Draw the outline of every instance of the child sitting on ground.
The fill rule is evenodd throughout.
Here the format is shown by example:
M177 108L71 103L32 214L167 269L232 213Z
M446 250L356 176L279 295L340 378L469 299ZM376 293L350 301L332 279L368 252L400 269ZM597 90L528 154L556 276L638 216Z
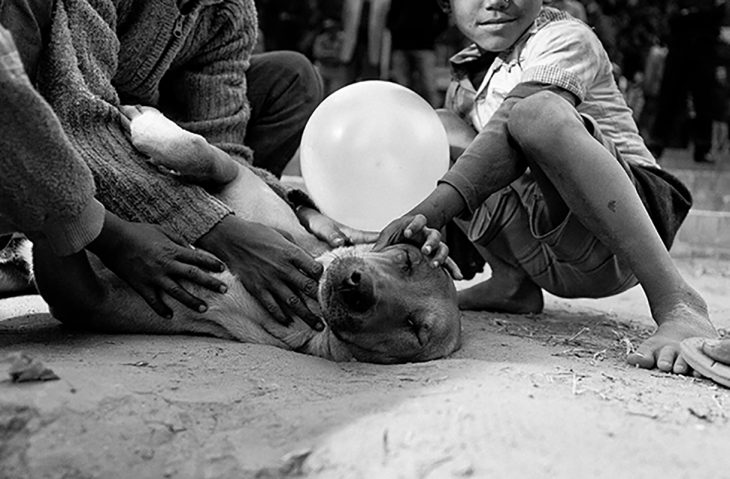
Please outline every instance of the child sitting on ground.
M475 43L452 58L454 74L441 117L447 130L455 163L430 195L405 216L392 222L382 231L375 248L402 241L418 242L437 266L445 257L438 230L455 218L493 269L491 279L459 293L461 309L529 313L543 310L543 289L561 297L602 297L614 295L641 283L659 329L627 358L632 365L683 374L692 370L679 354L679 343L687 337L716 337L704 299L683 279L667 251L692 202L688 191L679 181L659 168L638 133L633 117L613 79L611 61L590 27L559 10L542 6L542 0L441 0L462 33Z

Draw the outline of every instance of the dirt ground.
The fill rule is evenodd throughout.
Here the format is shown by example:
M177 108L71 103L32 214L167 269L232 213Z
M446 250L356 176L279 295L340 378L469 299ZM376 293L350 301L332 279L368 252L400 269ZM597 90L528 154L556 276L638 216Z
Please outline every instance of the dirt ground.
M464 345L453 357L426 363L386 366L357 363L335 363L273 348L202 337L161 337L84 335L63 330L35 296L0 301L0 352L23 351L42 360L61 380L17 385L4 378L0 383L0 478L263 478L286 477L341 478L473 478L600 477L730 478L730 391L708 381L629 368L624 362L626 352L650 332L651 322L642 292L637 289L611 299L567 301L549 297L544 315L464 314ZM730 328L730 262L701 259L679 259L682 270L707 299L718 328ZM7 378L5 365L0 364L0 377Z

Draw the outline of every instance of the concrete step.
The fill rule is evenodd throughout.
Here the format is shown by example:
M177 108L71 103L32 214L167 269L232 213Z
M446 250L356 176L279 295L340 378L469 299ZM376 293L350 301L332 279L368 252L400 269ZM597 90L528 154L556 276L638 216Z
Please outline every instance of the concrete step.
M730 212L724 211L697 210L693 208L688 215L678 233L672 252L682 256L718 257L730 259Z
M730 172L716 171L706 171L686 169L678 170L671 170L667 169L682 181L689 189L692 193L693 197L693 208L701 210L718 211L730 212Z
M676 255L704 256L730 258L730 155L723 156L713 164L693 162L691 150L671 149L665 152L660 163L663 168L678 177L689 189L693 196L693 207L678 234L672 251Z
M678 177L689 189L692 193L694 202L692 207L699 210L720 211L730 211L730 156L722 158L715 163L696 163L692 159L690 150L678 150L672 149L665 152L660 163L663 168Z

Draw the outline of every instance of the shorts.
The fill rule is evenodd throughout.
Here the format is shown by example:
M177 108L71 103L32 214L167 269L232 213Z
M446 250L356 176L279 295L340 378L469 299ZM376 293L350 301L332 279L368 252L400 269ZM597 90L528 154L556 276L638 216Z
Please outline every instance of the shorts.
M584 297L594 298L610 296L625 291L638 283L630 268L622 261L570 212L556 227L547 228L546 205L536 181L528 171L506 188L490 196L474 214L465 230L471 241L507 262L523 269L538 286L554 295L567 298ZM603 136L594 120L584 115L584 121L594 137L610 151L632 181L656 228L668 250L691 205L691 195L685 186L670 174L657 168L626 163L610 140Z

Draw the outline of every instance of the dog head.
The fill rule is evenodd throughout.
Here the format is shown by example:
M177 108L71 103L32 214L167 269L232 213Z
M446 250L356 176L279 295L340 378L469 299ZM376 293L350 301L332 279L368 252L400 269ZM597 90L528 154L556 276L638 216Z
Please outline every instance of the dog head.
M325 255L322 259L327 265L320 284L319 297L323 315L335 337L345 344L357 360L378 363L394 363L430 360L448 355L460 347L461 325L455 287L448 273L442 268L433 269L418 248L408 244L396 244L374 253L369 246L339 249Z

